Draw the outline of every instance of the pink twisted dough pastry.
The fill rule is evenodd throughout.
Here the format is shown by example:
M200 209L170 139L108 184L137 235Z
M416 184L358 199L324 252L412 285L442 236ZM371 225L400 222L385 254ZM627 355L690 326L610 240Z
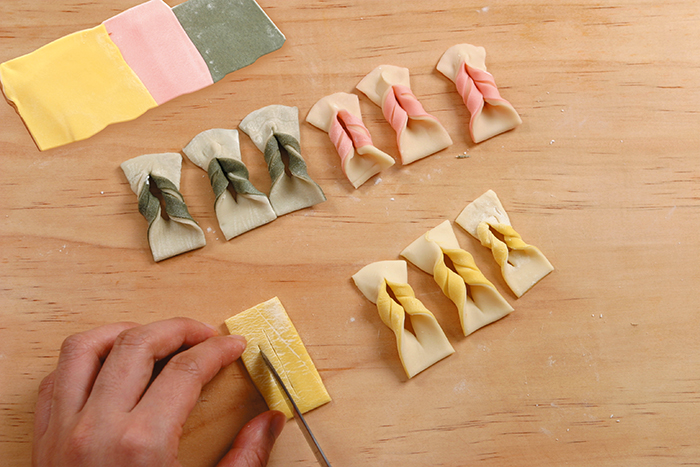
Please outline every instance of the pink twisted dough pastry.
M492 74L484 70L472 67L464 61L459 67L455 82L458 93L460 94L472 117L470 120L470 129L472 129L474 121L482 111L485 103L493 105L505 105L513 107L508 101L501 97Z
M362 120L344 109L340 109L332 120L329 132L329 136L337 151L343 164L353 153L353 148L360 148L366 146L373 146L373 144L369 131L363 123Z
M435 117L427 113L409 87L402 85L393 85L390 92L387 93L382 107L382 111L385 118L396 132L398 138L401 134L408 124L409 119L414 118L429 118L438 121Z

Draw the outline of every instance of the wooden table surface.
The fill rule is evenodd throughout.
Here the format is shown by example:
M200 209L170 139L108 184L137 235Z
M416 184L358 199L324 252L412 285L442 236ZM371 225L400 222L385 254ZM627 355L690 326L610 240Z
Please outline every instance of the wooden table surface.
M700 39L700 3L693 0L597 2L420 0L260 0L263 7L288 38L283 48L205 89L164 104L131 122L113 125L88 140L40 153L11 105L0 104L0 255L0 464L7 466L29 466L37 386L56 364L60 343L70 334L122 319L145 323L182 315L223 327L226 318L277 295L299 331L334 400L306 417L334 465L625 466L700 465L700 394L700 241ZM318 98L339 91L351 92L364 75L382 63L410 68L413 90L428 111L440 119L455 142L450 148L408 166L397 164L355 191L345 178L328 135L303 122L301 148L312 176L323 188L329 200L226 242L219 230L207 175L186 159L181 188L191 212L207 234L205 248L156 264L149 255L145 222L118 164L143 153L178 152L200 131L216 127L235 128L247 113L270 104L298 106L302 120ZM427 275L410 266L408 280L445 330L457 353L409 381L402 372L392 334L349 277L369 262L397 258L404 246L445 219L454 220L464 206L490 188L497 192L524 240L539 247L557 269L518 300L508 290L488 250L457 228L458 239L516 310L511 315L465 338L460 334L456 310ZM239 361L222 372L206 389L185 427L180 458L186 466L212 466L243 423L266 408ZM134 0L102 2L3 0L0 6L0 62L28 53L59 37L92 26L138 3ZM435 65L447 47L465 42L486 47L488 65L503 95L519 112L524 123L517 129L475 146L466 131L469 115L450 81L436 71ZM295 423L289 423L274 449L270 466L316 464ZM376 106L360 95L363 116L377 146L396 157L395 136ZM240 144L254 184L265 191L270 183L262 156L244 134Z

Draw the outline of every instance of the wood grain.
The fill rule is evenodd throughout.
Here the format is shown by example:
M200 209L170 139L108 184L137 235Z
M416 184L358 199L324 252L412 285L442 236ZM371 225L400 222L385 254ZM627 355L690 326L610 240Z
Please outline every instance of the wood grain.
M2 164L0 194L0 457L7 467L29 466L37 385L53 368L64 337L108 322L131 320L144 323L174 316L189 316L218 326L232 314L279 295L307 346L334 401L307 416L333 465L619 466L700 465L700 349L698 304L700 300L700 172L698 168L700 84L700 3L693 1L498 1L261 0L261 5L289 39L283 48L202 91L175 99L131 122L114 125L88 140L40 153L11 105L0 105ZM182 191L190 210L207 234L207 247L154 265L149 254L143 219L118 164L139 154L180 150L197 132L214 127L234 128L251 111L272 103L298 106L302 119L317 99L337 91L351 92L365 74L384 62L410 68L414 93L453 135L453 147L406 167L397 164L355 191L344 177L328 135L303 123L302 146L311 176L324 188L328 201L227 242L219 232L207 175L187 160L183 165ZM457 238L517 310L508 317L464 339L454 308L427 276L411 266L408 277L419 297L436 314L457 352L408 382L403 374L390 330L381 323L375 309L355 288L349 276L371 261L394 258L416 237L445 219L454 220L463 207L489 188L497 191L519 233L545 253L557 269L519 300L509 293L488 251L461 230ZM186 467L213 466L240 427L266 406L238 362L221 373L206 389L185 428L180 458ZM445 49L463 41L486 47L488 66L505 97L519 110L524 123L516 130L475 146L468 140L468 113L451 83L434 69ZM3 0L0 4L0 63L28 52L64 35L93 25L139 2ZM270 465L316 465L295 424L288 424L273 452ZM364 118L377 146L396 156L395 136L377 108L361 95ZM265 190L270 184L261 155L246 137L241 137L243 156L255 185Z

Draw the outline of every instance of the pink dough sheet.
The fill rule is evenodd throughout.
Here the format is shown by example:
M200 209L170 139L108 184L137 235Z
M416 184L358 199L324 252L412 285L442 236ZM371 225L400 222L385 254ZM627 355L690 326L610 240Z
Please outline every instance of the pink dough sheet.
M205 61L187 35L169 6L161 0L151 0L123 12L105 21L104 24L112 40L117 46L126 62L141 80L158 105L184 94L196 91L213 84L213 80Z

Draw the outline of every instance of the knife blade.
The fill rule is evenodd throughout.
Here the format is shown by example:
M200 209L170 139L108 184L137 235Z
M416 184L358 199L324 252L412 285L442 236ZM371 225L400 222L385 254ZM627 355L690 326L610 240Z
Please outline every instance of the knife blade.
M288 389L275 369L271 362L260 347L260 355L275 379L282 389L288 404L290 408L293 412L298 425L304 435L307 442L311 448L317 460L322 467L331 467L331 465L317 441L298 407L294 401Z

